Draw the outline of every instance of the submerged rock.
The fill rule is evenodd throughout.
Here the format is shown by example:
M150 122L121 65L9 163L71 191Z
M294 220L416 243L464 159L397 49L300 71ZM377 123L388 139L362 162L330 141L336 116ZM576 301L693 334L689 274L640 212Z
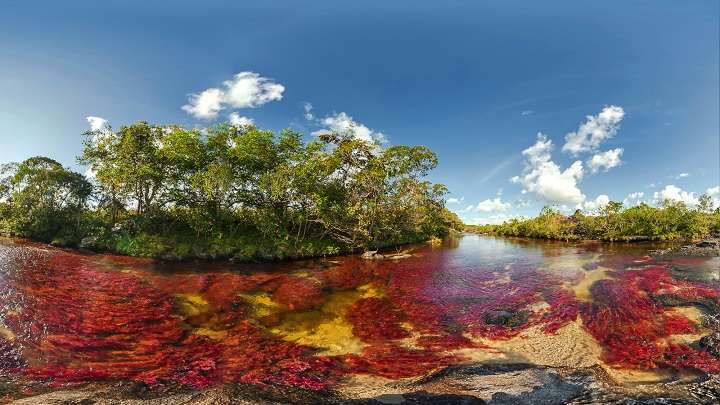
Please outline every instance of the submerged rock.
M717 300L709 297L696 297L687 299L675 294L669 294L655 294L650 296L654 301L666 307L698 306L706 308L715 311L719 309Z
M377 253L377 251L367 251L361 255L361 259L368 260L399 260L406 259L415 257L411 254L407 253L389 254L385 255Z
M706 240L690 245L665 249L661 249L649 252L651 256L659 257L682 256L707 257L713 257L720 256L720 240L714 239Z
M699 340L699 346L706 349L708 353L709 353L718 358L720 358L720 332L716 332L705 336Z
M361 255L361 259L368 260L384 260L387 258L383 255L376 252L378 251L367 251Z
M484 319L485 323L488 324L504 326L511 327L516 327L521 326L527 322L528 318L528 314L524 312L514 312L498 311L490 311L485 314Z

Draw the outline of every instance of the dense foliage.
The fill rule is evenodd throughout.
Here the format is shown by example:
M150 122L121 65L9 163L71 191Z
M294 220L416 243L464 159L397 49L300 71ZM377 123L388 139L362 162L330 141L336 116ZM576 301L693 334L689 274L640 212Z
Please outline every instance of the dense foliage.
M424 146L393 146L385 148L356 138L352 132L323 135L310 142L304 142L299 133L287 129L278 135L253 126L221 124L202 131L174 125L158 126L141 121L113 132L110 127L87 132L79 162L90 166L94 176L93 185L80 174L69 171L51 159L38 157L3 166L0 193L2 208L0 222L5 231L28 237L68 244L77 244L84 238L96 248L108 248L127 254L184 257L299 257L403 244L446 234L452 226L460 227L459 218L444 208L445 186L422 180L437 164L437 155Z
M667 240L687 238L698 238L720 233L720 208L714 209L711 198L705 194L699 198L700 202L694 209L689 209L683 202L667 200L663 201L660 207L652 207L644 203L624 209L622 203L612 201L603 207L594 215L584 215L580 209L571 216L565 216L554 206L544 206L538 217L525 220L514 219L499 225L490 225L474 227L468 230L503 235L565 240L593 239L612 241L653 240Z

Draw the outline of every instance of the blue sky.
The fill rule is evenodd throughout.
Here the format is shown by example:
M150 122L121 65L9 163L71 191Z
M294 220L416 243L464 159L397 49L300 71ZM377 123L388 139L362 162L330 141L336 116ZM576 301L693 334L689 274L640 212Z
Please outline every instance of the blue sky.
M579 205L590 210L607 200L651 203L664 197L680 199L691 205L707 190L717 198L720 181L720 2L708 0L668 1L303 1L137 1L107 2L89 1L8 1L3 3L0 24L0 162L19 161L42 154L84 173L86 168L75 164L89 116L102 118L115 128L142 120L152 123L204 127L220 121L246 118L265 129L276 131L290 127L311 138L313 132L342 127L352 117L361 136L381 137L390 145L425 145L438 153L439 165L429 178L450 188L448 207L470 223L496 222L518 215L534 216L548 202L570 211Z

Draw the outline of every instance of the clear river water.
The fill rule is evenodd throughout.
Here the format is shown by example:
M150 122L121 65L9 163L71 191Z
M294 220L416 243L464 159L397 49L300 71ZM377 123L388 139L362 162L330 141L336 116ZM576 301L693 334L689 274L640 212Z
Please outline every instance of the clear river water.
M394 401L394 393L422 390L476 396L487 403L524 392L511 378L505 384L491 382L478 373L457 377L457 369L477 367L536 367L557 376L558 381L580 369L593 375L582 385L632 394L673 396L678 400L712 403L720 387L713 386L720 371L720 359L699 344L700 339L720 330L720 258L651 259L648 250L659 247L653 244L565 243L478 235L450 236L439 245L423 244L409 248L412 258L366 262L357 255L280 263L233 263L220 261L162 263L151 259L92 254L17 239L0 239L0 402L20 401L78 387L132 385L134 398L163 396L177 392L200 392L218 387L243 386L246 392L273 392L273 399L319 398L316 393L333 393L333 398L376 398ZM454 378L465 378L465 383L437 385L455 371Z

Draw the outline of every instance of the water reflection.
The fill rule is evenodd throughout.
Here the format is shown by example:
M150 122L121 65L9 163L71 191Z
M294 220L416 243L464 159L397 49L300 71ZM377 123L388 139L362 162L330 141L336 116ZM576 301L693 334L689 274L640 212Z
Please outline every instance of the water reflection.
M506 362L529 361L540 365L578 367L601 365L622 381L622 369L657 370L692 375L720 371L720 361L694 343L719 327L706 319L716 319L720 291L717 277L718 259L685 258L671 262L655 262L645 255L650 245L571 243L469 235L448 238L440 245L417 245L410 260L367 262L353 256L297 262L249 264L222 262L170 263L109 255L86 255L31 243L0 239L0 368L14 375L59 384L76 384L94 380L123 379L154 385L179 384L199 388L236 382L299 387L316 390L342 386L349 376L364 375L394 379L422 376L452 364L489 360Z

